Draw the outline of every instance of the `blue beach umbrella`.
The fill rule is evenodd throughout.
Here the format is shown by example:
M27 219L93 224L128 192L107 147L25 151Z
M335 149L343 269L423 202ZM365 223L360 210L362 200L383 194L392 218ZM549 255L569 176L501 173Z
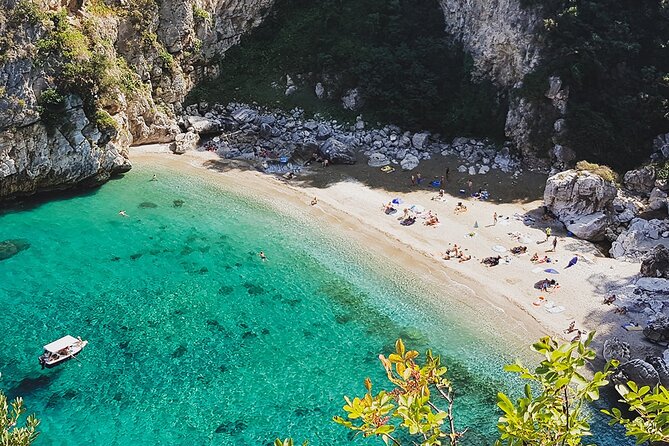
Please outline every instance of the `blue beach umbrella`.
M552 269L547 269L543 270L547 273L554 274L559 274L559 271L556 270L551 268Z

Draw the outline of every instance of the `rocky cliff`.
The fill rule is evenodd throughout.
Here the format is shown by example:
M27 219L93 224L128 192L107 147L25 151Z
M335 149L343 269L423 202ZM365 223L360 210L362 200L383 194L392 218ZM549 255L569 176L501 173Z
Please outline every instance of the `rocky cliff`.
M541 57L542 37L539 31L542 25L542 16L537 9L522 7L519 0L498 0L494 1L478 0L440 0L440 4L444 12L446 31L461 41L473 59L476 69L475 74L493 79L501 85L511 87L518 82L537 65Z
M505 126L505 134L527 159L535 158L539 149L539 157L547 157L553 135L562 129L554 123L564 115L568 91L562 89L560 78L547 79L542 92L548 100L543 103L529 100L520 93L523 86L523 79L540 64L545 46L544 11L538 7L523 6L521 0L498 0L494 1L476 0L440 0L445 19L446 31L460 41L473 60L475 76L493 80L509 98L509 106ZM542 147L537 147L536 141L546 141Z
M239 42L241 35L260 23L273 4L272 0L75 0L0 0L0 200L47 190L61 189L80 184L94 184L106 180L109 176L129 169L125 148L131 144L171 141L180 131L174 119L186 94L198 80L216 73L218 60L227 49Z

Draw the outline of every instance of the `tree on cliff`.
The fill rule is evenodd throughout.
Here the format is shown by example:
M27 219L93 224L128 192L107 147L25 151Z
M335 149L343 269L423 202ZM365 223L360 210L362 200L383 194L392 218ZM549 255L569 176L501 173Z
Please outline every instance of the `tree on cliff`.
M0 446L29 446L38 437L37 427L40 421L33 415L28 416L24 426L18 426L20 418L25 411L22 398L17 398L9 404L6 395L0 390Z

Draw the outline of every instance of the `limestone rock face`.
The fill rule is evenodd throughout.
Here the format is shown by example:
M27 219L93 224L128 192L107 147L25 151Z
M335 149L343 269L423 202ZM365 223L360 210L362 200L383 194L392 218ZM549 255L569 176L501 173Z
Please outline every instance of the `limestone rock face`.
M655 179L655 169L651 166L646 166L639 169L629 171L624 174L624 183L626 188L633 192L644 195L648 195L654 187Z
M111 175L129 170L131 166L124 156L124 151L111 141L109 135L103 133L86 117L81 100L73 96L67 99L67 104L63 112L67 124L48 131L46 126L39 121L29 125L15 129L9 129L0 132L0 198L7 198L28 195L40 191L64 189L74 184L84 183L88 185L94 185L106 181Z
M177 135L175 139L170 145L170 149L173 153L178 154L183 154L191 150L195 150L197 146L199 140L199 136L197 133L190 131L192 132L182 133Z
M612 207L613 200L617 193L616 187L610 182L603 179L599 176L586 171L568 170L570 171L561 172L548 178L544 194L544 203L574 234L588 240L595 241L603 239L605 229L610 220L609 213Z
M502 85L511 86L522 79L524 75L533 69L539 61L542 44L539 29L542 25L542 16L537 9L522 7L520 0L500 0L493 2L482 0L472 0L464 2L460 0L439 0L444 13L447 31L461 40L465 49L473 57L476 75L490 78Z
M642 276L649 277L655 277L669 279L669 249L662 245L658 245L645 256L642 262L640 271Z
M622 363L629 361L631 357L630 352L630 345L626 342L620 341L617 337L607 339L604 343L603 350L603 356L606 361L614 359L619 361Z
M644 257L649 251L659 245L669 246L669 239L660 236L669 229L669 225L664 221L655 219L651 220L647 220L640 218L634 218L630 223L627 229L620 233L612 245L609 253L615 258L620 258L625 260L638 261Z
M0 60L0 201L16 196L102 182L117 172L129 169L130 165L125 156L128 145L174 141L180 131L175 116L182 113L182 101L197 81L217 74L219 56L240 41L242 35L261 23L275 0L167 0L144 3L129 1L114 2L114 9L101 13L90 0L69 3L67 22L71 29L86 36L81 58L85 60L87 53L103 56L110 71L103 76L109 85L99 91L78 92L88 106L75 105L70 97L56 124L43 121L38 103L44 91L60 89L63 82L54 62L42 60L37 64L37 42L48 36L49 24L14 9L19 3L14 0L0 0L0 32L4 43ZM54 11L66 3L38 0L34 4L44 12ZM212 131L214 125L197 131ZM71 84L76 84L77 79L66 79ZM110 129L112 119L116 128ZM71 90L59 91L67 95Z

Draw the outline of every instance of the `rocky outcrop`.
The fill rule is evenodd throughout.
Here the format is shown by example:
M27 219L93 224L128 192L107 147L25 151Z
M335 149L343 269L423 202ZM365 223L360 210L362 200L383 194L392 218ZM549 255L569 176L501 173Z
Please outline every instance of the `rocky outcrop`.
M659 245L669 246L669 222L656 219L648 220L640 218L634 218L626 229L621 232L613 242L610 251L612 257L625 260L636 261L640 261L650 250Z
M460 0L440 0L439 2L444 13L446 30L462 42L465 49L472 56L477 75L494 80L500 84L511 87L520 80L538 64L542 47L542 37L538 31L542 25L542 14L536 9L522 6L520 0L501 0L494 2L482 0L473 0L464 2Z
M65 18L56 14L63 3L44 0L0 0L0 34L3 40L0 46L0 200L43 191L100 183L116 173L129 169L130 165L124 157L127 145L173 141L181 131L174 117L181 112L181 103L197 80L217 74L217 57L238 42L243 34L259 24L275 0L166 0L159 2L139 0L85 0L68 4Z
M73 96L68 98L62 111L65 123L50 129L40 121L15 129L10 129L0 132L0 197L9 197L27 195L40 191L59 190L78 184L94 185L106 181L112 174L128 171L130 167L122 149L109 140L109 136L99 130L95 124L90 122L83 110L82 101L77 97Z
M647 277L655 277L669 279L669 249L663 245L656 245L643 259L640 271L641 275Z
M656 176L654 167L650 166L647 166L626 172L624 176L624 184L627 189L635 193L648 196L650 193L654 186Z
M612 220L611 214L613 201L616 196L616 188L613 183L605 180L598 175L585 171L570 170L561 172L548 178L544 194L544 202L548 209L576 236L587 240L596 241L604 239L606 229Z

